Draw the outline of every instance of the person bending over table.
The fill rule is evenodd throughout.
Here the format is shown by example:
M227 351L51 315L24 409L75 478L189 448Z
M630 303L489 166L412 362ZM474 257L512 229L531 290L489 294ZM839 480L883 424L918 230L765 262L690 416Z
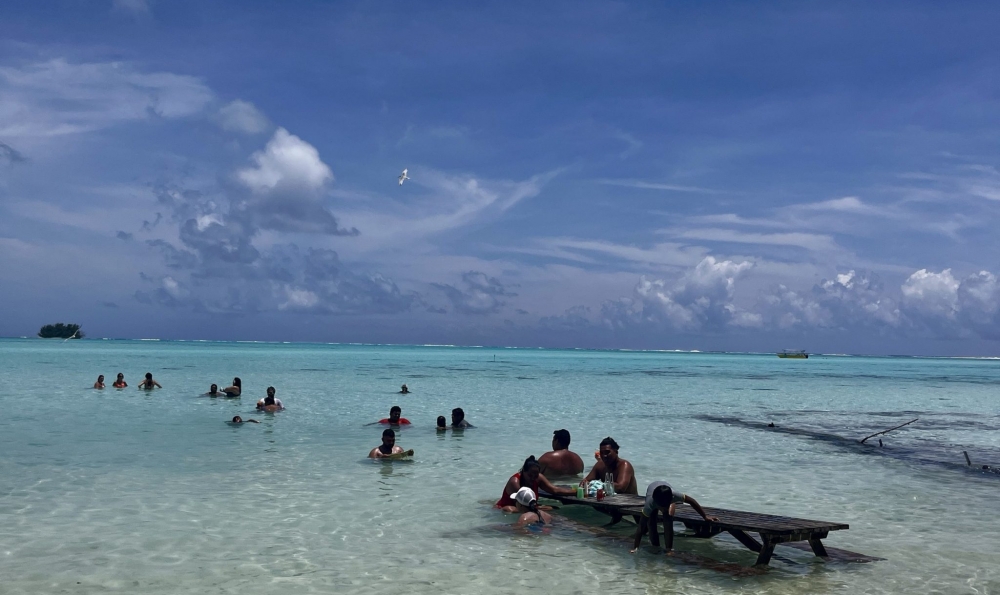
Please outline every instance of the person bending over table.
M666 553L669 555L673 548L673 518L677 504L687 503L707 521L712 522L718 522L718 517L708 516L697 501L688 495L673 490L670 484L664 481L657 481L652 483L647 487L644 506L634 536L633 548L629 553L636 553L641 543L642 535L648 531L650 538L650 543L654 546L659 547L659 541L657 525L659 516L663 514L663 527Z

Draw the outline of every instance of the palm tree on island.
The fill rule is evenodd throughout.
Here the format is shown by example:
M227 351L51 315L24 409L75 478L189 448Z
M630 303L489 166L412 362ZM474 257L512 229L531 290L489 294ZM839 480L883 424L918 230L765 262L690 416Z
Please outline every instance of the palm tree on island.
M66 324L60 323L44 325L38 332L38 337L44 338L80 339L84 337L84 333L80 329L80 324Z

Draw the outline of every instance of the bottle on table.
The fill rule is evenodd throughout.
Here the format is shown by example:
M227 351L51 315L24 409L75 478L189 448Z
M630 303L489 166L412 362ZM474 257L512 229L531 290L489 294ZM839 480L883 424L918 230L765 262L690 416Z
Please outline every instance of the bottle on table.
M614 486L614 477L612 473L609 472L605 474L604 487L605 496L613 496L616 494Z

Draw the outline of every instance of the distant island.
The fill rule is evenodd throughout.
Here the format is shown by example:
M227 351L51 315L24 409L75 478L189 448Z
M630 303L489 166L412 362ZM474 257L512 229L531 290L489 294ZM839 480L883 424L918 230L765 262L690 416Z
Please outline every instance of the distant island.
M38 337L45 338L80 339L84 337L84 333L80 329L80 324L66 324L60 323L44 325L38 333Z

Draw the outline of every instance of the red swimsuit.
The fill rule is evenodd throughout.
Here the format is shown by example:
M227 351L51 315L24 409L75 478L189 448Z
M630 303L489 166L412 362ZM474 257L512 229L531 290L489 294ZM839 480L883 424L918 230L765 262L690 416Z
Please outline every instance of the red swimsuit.
M507 494L506 491L495 505L496 508L503 508L509 506L514 506L516 502L512 499L513 494ZM538 487L538 480L536 479L533 486L531 486L537 498L539 492ZM526 487L520 484L521 473L517 471L511 478L517 478L518 482L521 487Z

